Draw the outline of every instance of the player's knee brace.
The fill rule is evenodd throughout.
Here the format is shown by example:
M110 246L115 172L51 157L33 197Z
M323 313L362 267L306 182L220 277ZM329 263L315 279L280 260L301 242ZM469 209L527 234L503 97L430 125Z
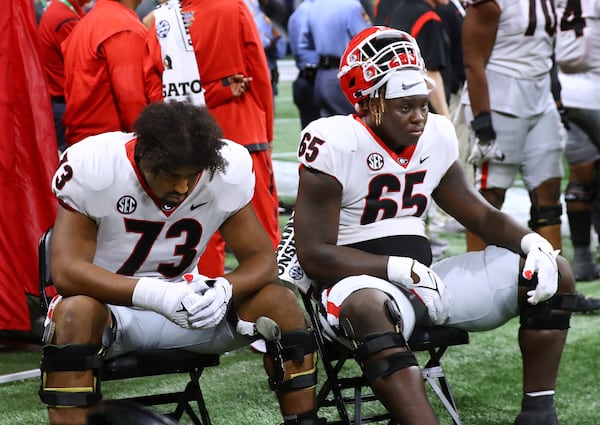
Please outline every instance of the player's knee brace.
M570 328L570 320L571 314L576 305L576 295L568 293L556 293L547 301L533 305L529 305L520 313L520 324L524 329L537 330L562 330ZM532 281L525 281L521 277L519 285L529 287L538 283L535 277Z
M43 346L41 366L41 386L38 393L42 402L53 407L80 407L93 405L102 399L100 380L100 374L102 366L101 346L86 344L72 344L60 346L50 344ZM47 372L86 371L91 370L94 376L94 384L90 387L64 388L50 388L46 386Z
M567 186L565 191L564 198L566 203L577 202L582 203L591 204L594 197L594 185L582 184L581 183L569 182Z
M530 219L527 225L533 230L535 230L545 226L560 225L561 223L562 206L560 204L551 206L540 206L533 201L530 210Z
M386 309L390 319L394 325L395 331L386 332L369 335L361 339L357 339L355 335L350 321L346 320L342 322L342 330L346 338L351 339L354 349L354 357L361 367L366 378L369 384L379 377L384 377L402 369L413 366L419 366L414 354L410 350L406 341L402 334L403 326L402 317L396 303L390 299L385 302ZM380 352L395 348L403 348L407 351L396 351L380 358L374 361L368 361L372 356Z
M297 363L303 363L305 356L316 351L316 343L313 330L302 330L298 331L283 332L280 340L276 340L266 341L267 356L273 360L274 366L274 375L268 379L271 389L279 393L284 392L289 392L306 389L313 387L317 384L316 355L314 357L312 366L309 370L293 374L285 381L285 365L284 363L291 360Z
M102 344L98 345L90 344L78 344L56 345L47 343L52 339L53 330L49 332L47 327L44 340L45 344L42 350L42 358L40 367L41 373L41 382L38 394L42 402L51 407L82 407L94 405L102 399L101 386L101 374L104 356L114 340L114 328L106 328L102 338ZM79 387L51 388L47 386L47 373L52 372L72 372L74 371L92 371L94 383L91 387ZM53 329L52 321L49 326Z

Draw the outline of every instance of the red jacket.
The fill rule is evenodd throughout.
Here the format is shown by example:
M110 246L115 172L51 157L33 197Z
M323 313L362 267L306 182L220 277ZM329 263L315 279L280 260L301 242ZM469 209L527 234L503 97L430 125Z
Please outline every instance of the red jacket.
M132 125L146 104L143 77L143 61L145 50L145 40L147 31L134 11L114 0L98 0L91 11L82 19L62 45L62 49L65 61L65 86L66 110L63 119L66 129L66 142L70 145L88 136L111 131L132 131Z
M71 7L60 1L56 0L50 2L47 8L44 12L40 20L37 31L41 49L41 58L45 71L48 83L49 91L51 97L60 97L64 96L64 71L63 56L61 50L61 44L71 32L75 26L85 14L77 0L71 0L69 3Z
M274 117L273 98L269 71L263 47L252 15L243 0L182 0L181 5L185 15L191 19L189 29L194 47L201 81L204 88L207 107L223 129L225 137L246 146L250 151L267 150L267 143L273 140L273 121ZM162 79L163 65L155 28L148 33L147 44L148 51L145 64L146 84L146 94L149 101L162 101ZM239 97L233 97L230 87L223 84L223 79L239 72L253 79L246 93Z

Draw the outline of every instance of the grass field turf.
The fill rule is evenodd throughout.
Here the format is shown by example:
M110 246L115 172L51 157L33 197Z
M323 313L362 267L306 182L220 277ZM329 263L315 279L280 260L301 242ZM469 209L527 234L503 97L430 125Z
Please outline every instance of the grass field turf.
M521 372L520 357L516 340L518 320L514 319L499 329L482 333L471 333L471 344L451 348L444 356L443 364L455 397L464 425L510 425L519 411L521 394ZM217 425L273 425L281 422L275 397L268 387L262 368L261 356L246 348L222 355L220 367L206 369L201 382L213 423ZM562 425L600 425L600 315L578 315L573 316L567 344L564 353L557 389L556 402ZM35 425L47 423L45 409L37 397L38 379L27 379L0 385L0 425ZM276 117L274 155L278 159L294 161L299 129L296 109L291 100L290 83L285 81L280 84L280 92L276 99ZM103 392L106 398L125 397L140 392L184 386L184 376L162 376L103 383ZM0 375L38 368L40 356L39 351L15 350L5 347L0 350ZM441 234L451 243L446 255L457 254L465 250L464 234ZM578 283L578 291L600 298L600 281ZM431 397L444 425L451 423L443 408ZM570 242L564 238L564 253L569 259L571 255Z

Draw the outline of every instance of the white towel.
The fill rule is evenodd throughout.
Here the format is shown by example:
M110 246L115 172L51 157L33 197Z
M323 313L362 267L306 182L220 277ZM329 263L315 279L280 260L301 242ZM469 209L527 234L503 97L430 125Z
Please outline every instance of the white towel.
M154 12L156 31L161 50L164 68L162 76L163 94L165 101L170 99L179 101L190 100L196 105L201 106L205 105L204 89L202 87L198 67L190 34L184 20L183 12L178 0L169 0L156 8Z

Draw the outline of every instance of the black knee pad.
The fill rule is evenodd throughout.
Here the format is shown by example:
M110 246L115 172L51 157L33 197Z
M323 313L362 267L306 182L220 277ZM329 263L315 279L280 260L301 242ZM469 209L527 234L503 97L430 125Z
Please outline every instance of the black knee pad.
M364 374L370 385L376 378L382 376L387 376L401 369L419 365L413 353L409 351L406 341L401 333L391 332L386 332L368 336L360 341L354 351L354 356L357 362L361 365ZM375 361L367 362L367 360L375 354L391 348L403 348L408 351L401 351L392 353Z
M552 297L544 302L529 306L521 312L520 319L520 323L523 328L533 330L562 330L570 328L570 321L571 313L576 304L576 298L575 294L557 293ZM559 313L555 312L556 309L566 311L566 313Z
M292 331L282 333L280 340L266 341L267 354L273 361L275 369L275 375L269 378L269 384L272 390L279 392L288 392L300 390L312 387L317 384L316 355L312 367L307 371L293 375L288 380L284 380L285 374L285 368L284 363L291 360L297 363L303 363L305 356L315 352L317 348L313 330L306 330Z
M530 209L530 219L527 225L533 230L535 230L545 226L560 225L561 223L562 205L546 206L540 206L533 202Z
M49 406L74 407L90 406L101 400L101 373L103 360L101 346L88 344L72 344L60 346L49 344L43 347L41 365L41 385L38 393L41 401ZM69 388L54 388L50 390L46 386L47 372L89 371L93 372L95 384L87 391L81 390L73 391Z
M581 183L569 182L567 186L565 191L564 198L566 203L573 202L579 202L584 203L591 204L594 196L594 185L582 184Z

